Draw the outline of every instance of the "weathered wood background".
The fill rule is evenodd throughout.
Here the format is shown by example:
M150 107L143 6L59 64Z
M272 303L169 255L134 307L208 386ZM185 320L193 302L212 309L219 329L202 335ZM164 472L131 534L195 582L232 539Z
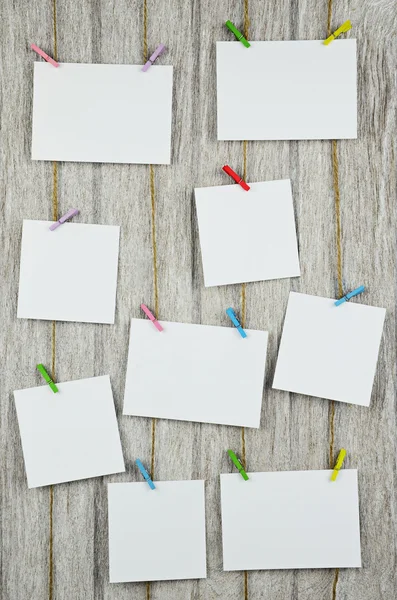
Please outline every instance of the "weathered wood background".
M57 323L55 377L60 381L110 373L117 407L127 468L126 474L55 486L53 492L53 532L50 526L50 488L27 490L12 390L42 384L34 366L39 361L51 366L52 323L16 319L16 311L22 219L52 218L53 164L30 160L33 62L38 58L29 48L32 41L53 55L55 41L60 62L142 63L144 50L144 0L0 0L0 70L1 344L0 480L1 486L1 600L133 600L244 599L244 573L223 573L219 497L219 473L232 471L224 450L241 448L241 430L236 428L158 420L155 439L155 479L206 478L208 576L207 580L152 583L149 591L145 584L108 584L107 482L139 480L133 461L138 456L151 463L151 420L121 416L130 317L140 316L140 302L155 306L150 167L131 165L58 164L58 192L59 215L74 205L81 209L80 221L122 225L116 320L115 326ZM332 30L350 17L358 41L359 139L338 142L341 199L343 275L346 290L363 283L368 287L362 302L387 307L387 315L370 409L336 403L333 421L329 402L271 390L278 345L289 289L331 297L336 294L335 210L330 141L247 143L247 178L252 181L292 178L302 273L299 278L246 285L246 326L270 331L266 384L260 429L245 431L247 464L249 470L328 469L331 425L334 421L335 453L342 445L348 450L347 466L359 469L363 569L341 570L336 586L334 570L253 572L248 575L248 600L394 599L397 593L396 564L396 342L395 323L396 269L396 214L395 179L396 91L395 80L397 19L395 0L339 0L332 5ZM243 29L244 9L248 8L250 39L258 40L323 39L327 31L328 0L221 0L147 0L147 40L150 51L162 41L168 48L160 63L174 65L172 166L154 166L154 199L157 251L159 318L206 324L228 324L225 306L241 307L241 285L204 289L192 188L230 182L220 169L225 162L243 171L243 143L216 141L215 41L232 39L223 23L228 17Z

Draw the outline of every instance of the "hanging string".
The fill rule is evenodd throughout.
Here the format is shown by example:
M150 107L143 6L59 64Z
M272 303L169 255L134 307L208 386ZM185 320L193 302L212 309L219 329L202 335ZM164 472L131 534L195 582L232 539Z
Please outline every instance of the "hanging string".
M340 194L339 183L339 169L337 149L337 143L334 139L332 142L332 157L333 179L333 184L335 203L336 237L337 261L337 273L338 291L339 297L343 297L342 260L342 245L341 222ZM334 467L334 443L335 421L335 402L331 400L330 411L330 439L329 456L330 468ZM332 591L332 600L336 600L337 594L337 587L339 576L339 568L335 569ZM332 7L332 0L328 0L327 36L331 35Z
M241 319L242 327L245 328L246 314L246 285L244 282L241 287ZM244 36L248 41L249 37L249 0L244 0ZM247 148L248 144L246 139L243 143L243 177L244 181L247 181ZM242 462L245 470L246 468L246 453L245 430L243 426L241 431L242 455ZM244 600L248 600L248 572L244 570Z
M154 176L154 169L153 165L149 165L149 172L151 207L151 224L152 244L153 266L154 303L154 314L158 319L159 311L158 278L157 261L156 223L155 181ZM146 63L148 56L147 25L148 19L147 0L143 0L143 58ZM155 459L156 422L156 418L152 418L151 429L151 461L150 474L152 479L154 479ZM146 582L146 599L150 600L151 596L151 587L150 582Z
M49 489L49 549L48 594L49 600L53 600L54 589L53 582L54 565L53 552L53 517L54 495L54 489L52 484ZM58 218L58 164L54 160L53 165L52 207L52 217L55 222ZM51 372L53 381L56 381L55 373L56 361L56 322L52 320L51 343ZM56 0L53 0L52 4L53 18L53 55L56 62L58 58L57 45L57 35Z

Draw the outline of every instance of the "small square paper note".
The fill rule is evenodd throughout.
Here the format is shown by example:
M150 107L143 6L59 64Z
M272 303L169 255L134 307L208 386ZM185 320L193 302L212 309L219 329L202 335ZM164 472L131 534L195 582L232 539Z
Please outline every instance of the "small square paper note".
M246 330L247 337L243 339L234 327L220 327L181 323L161 322L164 330L160 333L149 320L132 319L131 328L123 414L130 415L251 427L259 428L262 401L268 333L264 331Z
M336 482L331 482L331 470L309 471L249 473L249 481L244 481L240 474L221 475L221 496L223 555L223 567L225 571L251 570L361 567L361 555L357 471L344 469L339 472Z
M83 64L61 63L57 69L47 63L36 62L34 66L33 122L32 127L32 160L45 160L114 163L169 164L171 155L171 131L173 66L153 66L145 73L140 65Z
M289 298L273 384L273 388L313 396L365 406L369 407L386 309L359 304L351 301L336 307L332 299L291 292Z
M290 179L249 184L251 189L247 192L237 185L220 186L195 189L195 193L205 286L212 286L300 276L300 271Z
M119 244L119 227L99 225L65 223L52 232L49 228L52 222L23 220L18 307L17 317L21 318L113 324L115 315Z
M104 376L56 384L59 391L55 394L48 385L15 391L14 394L29 488L37 487L106 475L125 471L120 439L109 376Z
M217 90L218 140L280 140L357 138L356 39L335 40L330 46L325 46L322 40L306 41L284 41L252 42L248 50L239 42L217 42Z
M156 490L151 490L146 483L116 483L108 485L110 583L206 578L205 502L204 495L204 481L155 481Z

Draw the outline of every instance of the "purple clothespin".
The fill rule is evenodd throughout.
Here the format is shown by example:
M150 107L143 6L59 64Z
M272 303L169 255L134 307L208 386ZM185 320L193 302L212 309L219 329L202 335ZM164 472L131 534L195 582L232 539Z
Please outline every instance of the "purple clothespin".
M71 209L57 221L52 224L49 229L52 231L59 227L62 224L66 221L79 214L79 210L77 209Z
M165 46L161 43L150 57L149 59L142 68L142 72L146 72L149 68L155 61L164 51L165 50Z

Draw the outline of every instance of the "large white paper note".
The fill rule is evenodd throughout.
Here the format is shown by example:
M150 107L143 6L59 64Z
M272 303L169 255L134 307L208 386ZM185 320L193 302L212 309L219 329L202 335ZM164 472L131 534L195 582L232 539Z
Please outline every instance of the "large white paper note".
M357 471L344 469L339 472L336 482L331 482L331 470L309 471L248 473L250 480L244 481L240 474L221 475L221 495L223 554L223 567L225 571L248 570L361 567L361 560Z
M217 42L217 56L218 140L280 140L357 138L356 39L337 40L326 47L321 40L309 41L286 41L252 42L249 50L239 42Z
M109 376L103 376L55 384L59 391L55 394L48 385L20 390L14 392L26 471L29 489L37 487L106 475L125 471L123 456Z
M359 304L353 302L335 306L333 299L319 297L291 292L289 298L273 384L273 388L369 407L386 309Z
M49 230L51 221L34 221L24 220L23 224L21 254L18 308L17 317L22 318L99 323L114 323L115 312L120 228L116 226L65 223L53 231Z
M131 415L251 427L259 428L263 390L268 333L263 331L246 330L247 338L243 339L235 328L166 322L161 321L164 331L160 333L149 320L133 319L131 323L130 339L123 414Z
M205 286L212 286L299 276L300 271L290 179L249 184L251 189L247 192L237 185L220 186L195 189L195 194L203 265Z
M32 159L41 160L115 163L170 164L171 151L171 130L173 66L153 66L144 74L140 65L84 64L60 63L58 69L47 63L36 62L34 68Z
M206 578L205 502L204 491L204 481L155 481L156 490L151 490L147 483L116 483L108 485L110 583Z

